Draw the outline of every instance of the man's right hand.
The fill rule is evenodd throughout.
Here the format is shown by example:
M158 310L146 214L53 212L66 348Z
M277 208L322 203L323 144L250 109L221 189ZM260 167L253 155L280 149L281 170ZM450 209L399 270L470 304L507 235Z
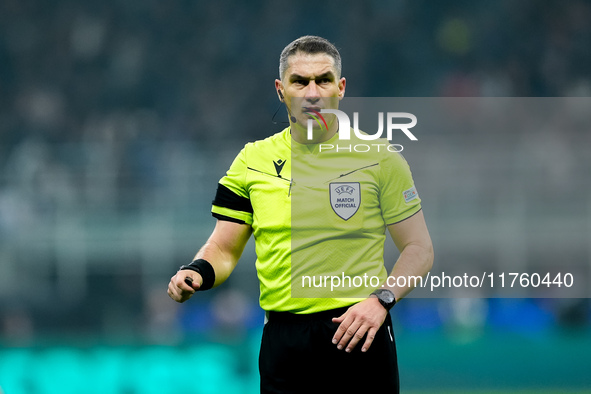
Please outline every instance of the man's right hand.
M192 270L185 269L177 272L171 279L168 286L168 295L175 301L181 303L187 300L199 289L203 282L203 280L200 274ZM185 279L191 278L192 283L190 286Z

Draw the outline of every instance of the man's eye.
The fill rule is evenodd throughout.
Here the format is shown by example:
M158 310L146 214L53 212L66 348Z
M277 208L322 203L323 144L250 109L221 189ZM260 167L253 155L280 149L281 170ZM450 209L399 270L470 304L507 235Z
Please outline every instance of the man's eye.
M332 81L328 78L323 78L319 80L319 83L324 84L330 83Z
M292 83L299 85L301 85L305 86L307 84L305 80L296 80Z

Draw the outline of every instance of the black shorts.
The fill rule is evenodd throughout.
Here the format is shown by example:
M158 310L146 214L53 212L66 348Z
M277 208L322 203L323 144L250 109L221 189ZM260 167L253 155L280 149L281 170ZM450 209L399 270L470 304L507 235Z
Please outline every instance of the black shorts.
M399 393L399 383L396 350L390 314L388 314L384 323L378 331L374 340L367 352L360 352L365 338L360 341L350 354L340 350L331 342L338 326L330 320L341 315L348 309L342 308L308 315L299 315L283 312L271 312L267 323L264 328L259 359L259 365L261 380L261 393L302 393L306 394L335 392L340 393Z

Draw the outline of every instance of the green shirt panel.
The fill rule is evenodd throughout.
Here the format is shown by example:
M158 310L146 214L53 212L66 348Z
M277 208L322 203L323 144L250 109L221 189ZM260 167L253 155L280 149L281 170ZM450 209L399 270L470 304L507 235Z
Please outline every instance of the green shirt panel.
M266 139L245 145L220 183L238 195L250 199L254 214L213 206L212 212L242 220L252 225L257 257L256 266L260 284L260 305L265 310L311 313L352 304L368 295L373 289L351 285L334 291L326 281L328 276L353 277L375 277L381 281L385 280L387 273L382 262L386 225L408 218L420 210L420 198L412 196L413 181L408 165L400 154L389 152L384 148L379 152L372 151L365 153L344 150L322 151L319 145L303 145L292 141L289 128ZM325 280L322 287L304 286L303 277ZM346 145L360 142L361 140L339 141L337 135L324 144ZM358 198L356 209L342 207L348 204ZM343 193L345 203L337 202L336 195L339 191ZM358 186L360 191L352 197L345 197Z

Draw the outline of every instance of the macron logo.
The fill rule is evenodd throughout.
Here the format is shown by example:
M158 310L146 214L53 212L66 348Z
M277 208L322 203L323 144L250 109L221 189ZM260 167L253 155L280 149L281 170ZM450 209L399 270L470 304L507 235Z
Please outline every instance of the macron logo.
M285 160L280 159L277 161L273 161L277 174L277 176L280 176L280 174L286 162Z

